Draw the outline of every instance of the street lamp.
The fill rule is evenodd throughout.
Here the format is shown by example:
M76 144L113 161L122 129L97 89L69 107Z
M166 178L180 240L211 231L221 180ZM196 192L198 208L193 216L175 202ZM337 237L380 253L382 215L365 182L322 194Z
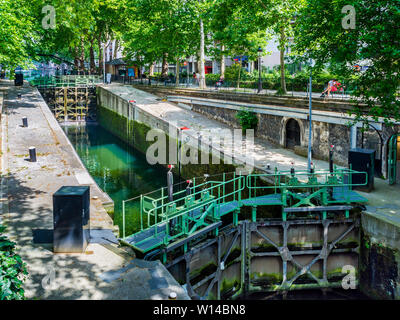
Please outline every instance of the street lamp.
M258 86L258 92L259 94L262 90L261 72L261 57L262 51L263 51L261 47L259 47L258 50L258 69L259 73Z
M310 68L309 87L309 132L308 151L308 171L311 172L312 154L312 75L313 61L314 60L310 59Z

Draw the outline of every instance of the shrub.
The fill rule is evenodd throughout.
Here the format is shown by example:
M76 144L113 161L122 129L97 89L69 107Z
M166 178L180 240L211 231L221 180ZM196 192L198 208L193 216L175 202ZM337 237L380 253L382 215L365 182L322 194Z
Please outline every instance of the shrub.
M206 81L208 81L217 82L220 78L220 74L213 74L210 73L205 75L206 77Z
M249 109L247 108L241 108L241 110L237 112L236 117L238 119L243 131L247 129L256 129L258 122L258 118L256 114Z
M225 71L224 76L225 80L229 80L238 81L239 71L240 69L240 80L249 80L250 78L250 76L246 69L240 66L242 65L239 64L233 64L225 69Z
M6 236L2 235L5 229L6 228L0 224L0 300L20 300L24 299L24 289L21 287L28 273L27 272L25 263L23 263L21 257L15 253L15 243L10 241Z

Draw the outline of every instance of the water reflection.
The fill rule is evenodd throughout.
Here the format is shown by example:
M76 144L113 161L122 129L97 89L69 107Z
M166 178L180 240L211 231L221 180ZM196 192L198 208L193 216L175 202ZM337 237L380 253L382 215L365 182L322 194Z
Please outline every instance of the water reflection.
M113 200L115 204L114 222L122 227L122 200L134 197L161 187L166 185L166 170L160 166L153 166L148 164L144 156L99 125L93 124L87 124L85 125L78 125L64 126L63 128L69 139L89 172L101 189L107 193ZM128 221L128 225L135 223L132 221ZM133 230L133 225L126 228Z

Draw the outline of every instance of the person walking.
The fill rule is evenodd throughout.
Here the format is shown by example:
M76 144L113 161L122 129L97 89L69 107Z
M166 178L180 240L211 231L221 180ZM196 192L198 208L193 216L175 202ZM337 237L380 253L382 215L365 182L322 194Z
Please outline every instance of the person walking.
M217 90L221 87L224 82L224 78L225 77L221 76L218 81L217 81L215 85L215 89Z
M195 72L193 72L193 84L195 84L196 83L197 85L197 76Z

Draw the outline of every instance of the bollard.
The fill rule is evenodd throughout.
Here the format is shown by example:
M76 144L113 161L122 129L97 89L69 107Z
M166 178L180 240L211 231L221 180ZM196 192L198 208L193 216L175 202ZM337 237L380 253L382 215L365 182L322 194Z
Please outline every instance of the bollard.
M27 117L23 117L22 120L22 126L24 127L28 127L28 121Z
M30 162L35 162L37 161L36 156L36 149L35 147L31 147L29 148Z
M190 187L192 183L192 182L191 180L187 180L188 186L187 184L186 190L186 194L187 196L191 194L191 190Z
M292 166L290 170L292 177L294 177L295 173L294 163L292 160L291 164Z
M175 292L171 292L169 295L169 300L176 300L177 298L177 294Z
M168 201L171 202L173 201L173 176L172 169L174 168L173 165L169 165L169 170L167 174L167 183L168 197Z

